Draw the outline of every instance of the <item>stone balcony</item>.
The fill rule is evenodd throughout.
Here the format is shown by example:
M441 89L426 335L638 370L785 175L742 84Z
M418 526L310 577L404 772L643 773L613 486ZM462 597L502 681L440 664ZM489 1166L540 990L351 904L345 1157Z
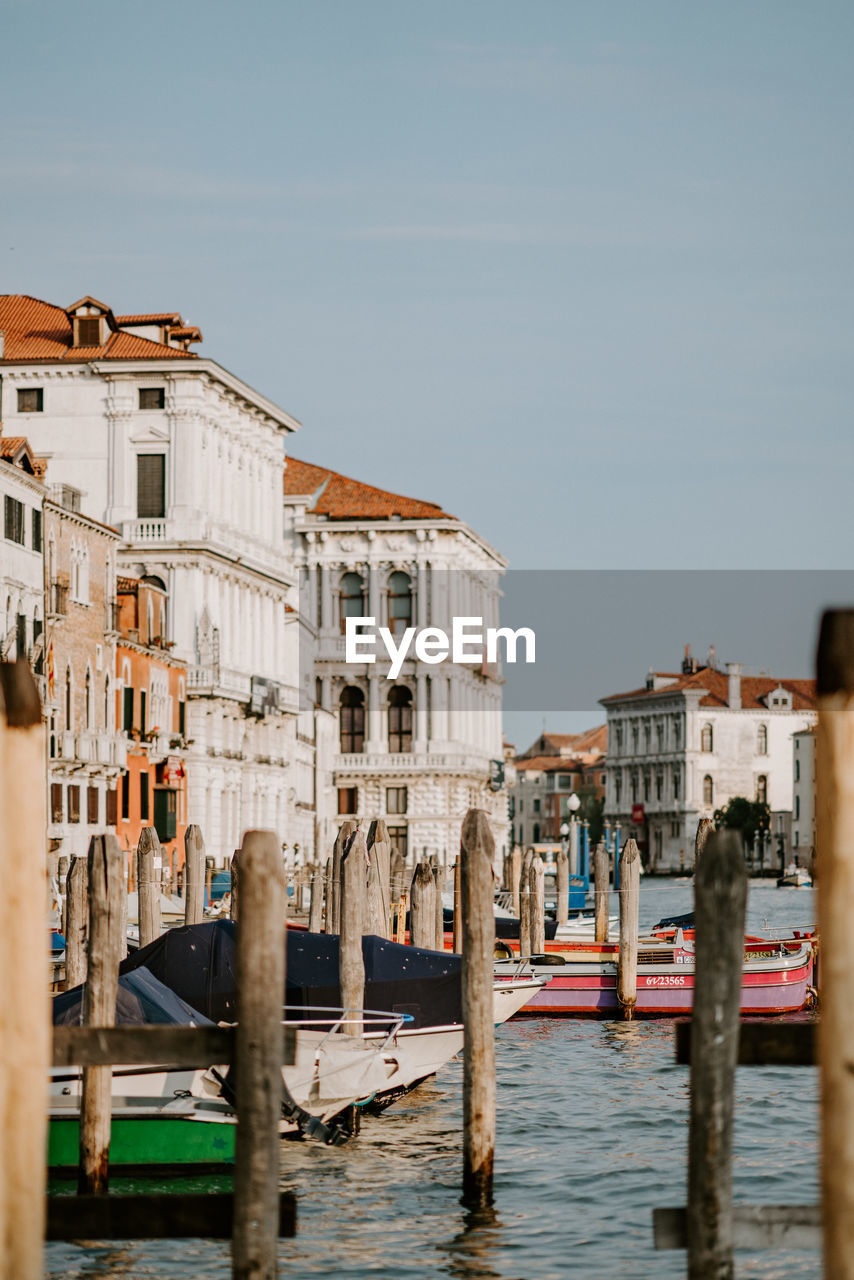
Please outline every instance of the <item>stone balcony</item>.
M417 751L401 753L393 753L382 751L366 751L362 753L337 754L333 758L333 769L336 774L360 775L375 774L410 774L414 772L447 775L461 774L482 779L490 775L491 763L488 757L471 753L450 751L444 752Z

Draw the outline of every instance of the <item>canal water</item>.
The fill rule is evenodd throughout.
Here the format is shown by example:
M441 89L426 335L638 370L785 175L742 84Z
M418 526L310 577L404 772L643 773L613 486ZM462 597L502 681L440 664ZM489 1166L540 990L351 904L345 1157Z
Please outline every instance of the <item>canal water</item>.
M346 1148L330 1149L303 1142L282 1144L282 1186L297 1192L298 1235L280 1246L280 1275L419 1280L445 1275L463 1280L552 1280L573 1275L589 1280L654 1277L663 1280L685 1276L685 1253L652 1250L652 1208L685 1203L688 1070L674 1065L672 1024L663 1021L626 1023L524 1018L506 1025L497 1032L498 1140L494 1210L475 1219L459 1204L461 1159L461 1064L457 1061L381 1117L364 1117L360 1136ZM735 1134L734 1194L741 1203L814 1203L817 1199L817 1081L814 1069L761 1068L738 1071ZM48 1276L223 1280L231 1274L228 1246L213 1242L150 1242L108 1247L49 1245ZM753 881L748 896L748 927L785 933L813 922L812 891L775 889L772 882ZM737 1254L737 1276L769 1279L820 1276L818 1253ZM691 883L687 881L645 881L641 893L641 927L691 908Z

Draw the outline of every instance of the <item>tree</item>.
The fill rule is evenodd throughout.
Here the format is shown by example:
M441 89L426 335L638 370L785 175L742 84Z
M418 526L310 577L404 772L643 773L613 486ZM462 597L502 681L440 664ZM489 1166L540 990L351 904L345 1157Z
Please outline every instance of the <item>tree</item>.
M726 806L715 811L713 818L716 829L727 829L740 831L743 845L751 844L755 831L770 831L770 810L767 803L747 799L746 797L736 796L731 799Z

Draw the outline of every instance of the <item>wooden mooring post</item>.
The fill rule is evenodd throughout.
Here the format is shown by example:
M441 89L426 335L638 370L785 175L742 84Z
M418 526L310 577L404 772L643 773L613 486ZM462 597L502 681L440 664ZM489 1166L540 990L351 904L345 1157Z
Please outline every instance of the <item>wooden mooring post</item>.
M279 839L274 832L258 830L245 833L240 853L241 883L240 922L236 934L236 980L238 995L238 1018L235 1053L238 1122L235 1153L232 1273L234 1280L274 1280L279 1229L278 1167L280 1142L278 1128L281 1115L283 1045L282 1009L285 986L285 887Z
M155 827L143 827L140 833L137 851L137 893L139 946L144 947L158 938L162 930L161 911L162 851Z
M364 1007L365 974L362 943L365 907L365 890L367 850L365 838L361 831L356 830L347 837L341 851L339 973L342 1007L347 1015L343 1030L351 1036L362 1037L362 1011Z
M521 910L520 901L521 886L522 854L521 849L516 845L510 855L510 882L511 904L513 913L516 917L520 917Z
M534 955L542 955L545 950L545 901L544 886L545 870L542 858L538 855L531 860L528 869L528 897L530 953Z
M691 1046L691 1087L686 1224L689 1280L733 1280L733 1228L732 1151L735 1069L737 1060L747 891L747 873L739 833L722 830L707 839L695 879L695 978Z
M233 850L230 866L230 917L232 921L238 921L239 915L240 873L241 849ZM283 912L284 910L284 899L283 901Z
M707 842L714 831L714 824L711 818L703 817L699 819L697 829L695 836L694 855L694 867L695 875Z
M556 859L556 916L558 926L567 924L569 907L569 858L563 847L558 853Z
M852 975L854 971L854 936L850 909L854 896L854 618L854 610L826 611L821 623L817 659L818 724L816 734L816 818L819 932L821 939L821 1015L818 1040L821 1083L821 1178L825 1231L825 1280L851 1280L854 1274L854 1029L851 1013Z
M45 917L48 899L45 857L44 736L38 692L27 662L21 659L16 664L0 664L0 860L4 872L0 902L0 968L4 975L3 1031L0 1040L0 1111L3 1117L3 1139L0 1164L0 1275L3 1280L41 1280L45 1223L46 1079L50 1062L49 963Z
M442 889L444 876L443 869L437 861L434 865L433 870L435 890L434 908L435 912L435 933L434 948L439 951L444 950L444 910L442 898Z
M371 866L375 867L378 881L378 889L373 891L376 897L376 907L384 921L382 929L377 929L379 936L388 939L391 934L391 846L385 821L380 819L370 822L367 839L367 847Z
M492 868L494 842L486 812L470 808L463 823L460 862L461 897L463 930L462 955L462 1000L465 1035L463 1058L463 1199L469 1206L482 1207L491 1203L496 1133L496 1101L494 1029L493 963L495 934Z
M201 923L204 915L205 863L205 846L200 826L191 823L186 829L184 838L185 850L184 875L185 921L187 925Z
M115 1023L122 918L121 897L124 886L123 855L113 834L91 837L88 858L89 906L88 965L83 997L83 1025L89 1027L112 1027ZM87 1066L83 1068L79 1131L78 1193L85 1195L107 1193L112 1101L112 1069L108 1066Z
M324 878L323 873L318 866L313 872L311 882L309 917L308 929L311 933L320 933L322 928L323 912L323 890Z
M427 863L422 861L418 863L413 874L410 890L410 941L413 946L426 949L434 949L436 931L435 886L433 871Z
M82 984L86 977L86 943L88 927L88 858L72 857L67 879L66 900L66 952L65 979L66 991Z
M607 942L609 933L610 857L605 843L600 840L596 847L594 855L594 925L596 942Z
M331 925L327 917L327 932L341 934L341 891L342 863L344 851L357 828L354 822L348 820L341 824L333 846L331 895L332 909Z
M619 913L620 927L617 984L617 997L622 1019L633 1020L637 996L637 978L640 876L640 852L635 839L628 839L624 845L619 864Z
M453 950L457 955L462 951L464 944L463 911L461 880L461 855L456 858L454 866L453 893Z

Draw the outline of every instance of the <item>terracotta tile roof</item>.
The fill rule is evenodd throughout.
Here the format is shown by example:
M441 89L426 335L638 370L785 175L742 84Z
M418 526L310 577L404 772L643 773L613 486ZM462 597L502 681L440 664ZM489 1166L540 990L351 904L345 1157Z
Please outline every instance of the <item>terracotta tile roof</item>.
M16 467L40 480L44 478L47 464L45 459L36 457L33 452L27 437L21 436L0 436L0 460Z
M4 437L0 438L0 456L5 457L13 457L21 446L27 443L27 438L22 436L17 436L13 437Z
M140 580L135 578L126 577L121 575L117 575L116 582L118 592L128 594L137 592Z
M284 475L284 491L287 496L307 496L311 500L308 509L311 514L324 515L331 520L364 519L388 520L396 515L404 519L456 519L437 504L401 496L344 476L331 470L288 457Z
M622 699L650 697L672 694L691 689L708 690L699 703L700 706L728 707L729 679L727 674L712 668L701 668L698 672L676 676L668 683L652 691L644 687L599 699L606 705ZM792 707L794 711L813 710L816 706L816 689L814 680L779 678L771 676L741 676L741 704L743 709L767 709L766 697L776 688L781 687L792 693Z
M181 323L181 313L149 313L147 314L125 315L115 316L116 322L119 326L127 325L162 324L177 325Z
M525 760L536 757L549 758L562 761L564 767L575 758L586 754L592 756L596 753L604 753L607 748L607 723L582 732L573 734L543 733L519 759Z
M569 773L580 771L580 762L569 758L563 758L553 755L540 755L532 757L528 757L516 761L515 768L519 771L560 772Z
M59 360L82 362L91 360L156 359L165 358L198 359L198 354L121 331L112 332L104 346L91 348L72 348L72 324L65 309L25 295L0 295L0 328L5 334L3 359L7 362Z

